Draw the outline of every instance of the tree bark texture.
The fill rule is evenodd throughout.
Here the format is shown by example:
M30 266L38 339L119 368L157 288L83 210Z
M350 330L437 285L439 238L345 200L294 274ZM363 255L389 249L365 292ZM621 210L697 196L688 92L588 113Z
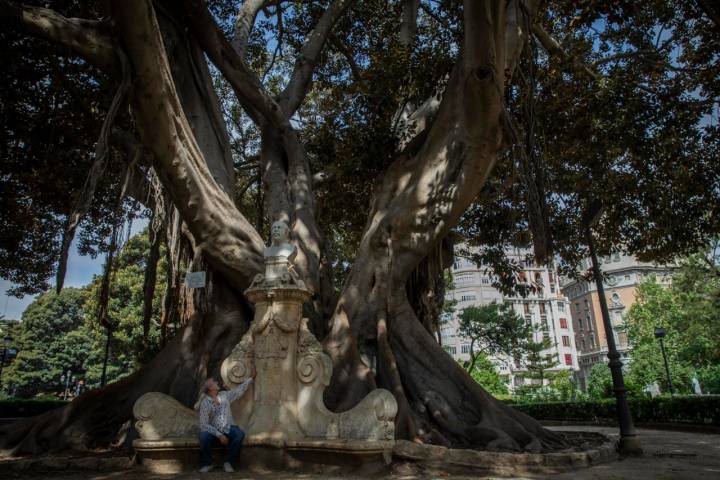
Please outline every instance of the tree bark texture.
M317 222L312 177L306 152L290 122L311 87L313 69L334 25L352 6L352 0L335 0L320 17L305 42L288 83L277 98L271 97L243 59L253 21L265 2L246 1L238 16L234 42L227 40L201 1L153 2L149 0L115 0L111 2L112 27L69 21L51 12L40 12L59 28L79 28L100 41L89 51L58 33L26 20L28 32L65 44L107 72L117 68L111 52L122 47L132 64L131 110L139 138L152 159L152 165L181 220L197 261L208 266L211 282L203 295L195 295L189 322L154 360L134 375L100 390L88 392L63 409L0 430L0 446L21 453L107 444L122 423L130 420L133 402L148 390L169 393L188 406L195 400L201 381L214 372L247 328L252 313L242 293L261 268L263 239L232 203L233 171L228 139L203 52L215 64L262 133L261 166L267 219L282 219L292 223L292 239L298 247L297 268L315 295L308 311L313 328L333 362L333 376L325 403L337 410L347 410L378 385L391 391L398 401L397 436L420 441L519 451L549 450L562 446L562 439L489 395L442 349L438 341L438 317L443 295L442 270L452 261L446 237L478 193L502 149L505 83L511 78L526 35L514 1L465 1L465 41L443 97L428 100L415 112L406 112L403 118L420 119L401 142L400 153L377 184L370 213L353 268L338 298L332 285L323 232ZM403 35L411 42L418 2L406 1ZM12 15L25 19L25 10L12 5ZM534 2L526 2L529 13L535 10Z

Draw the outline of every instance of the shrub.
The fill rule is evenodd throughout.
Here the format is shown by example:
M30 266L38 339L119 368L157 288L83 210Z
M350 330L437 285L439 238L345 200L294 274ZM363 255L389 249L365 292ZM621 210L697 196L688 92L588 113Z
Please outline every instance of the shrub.
M0 418L5 418L28 417L38 415L63 406L69 402L57 399L48 399L10 399L0 400Z
M720 394L720 365L714 365L697 369L697 376L701 386L703 393Z
M664 396L653 398L635 398L629 399L629 405L635 422L651 422L701 424L720 426L720 396ZM563 402L532 403L512 404L513 407L539 420L564 420L603 423L617 419L615 399L602 399L593 401Z

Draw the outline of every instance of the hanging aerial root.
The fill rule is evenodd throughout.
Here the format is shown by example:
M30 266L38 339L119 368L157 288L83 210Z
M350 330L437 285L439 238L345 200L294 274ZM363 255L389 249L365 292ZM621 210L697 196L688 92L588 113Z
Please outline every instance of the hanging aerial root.
M122 75L120 84L117 89L103 123L96 147L95 159L89 171L84 184L75 201L71 212L68 216L63 233L56 279L56 289L58 293L62 290L66 272L70 246L74 238L77 227L90 208L98 183L106 168L109 151L109 137L111 129L120 107L130 87L130 68L128 58L120 48L115 48L120 61Z

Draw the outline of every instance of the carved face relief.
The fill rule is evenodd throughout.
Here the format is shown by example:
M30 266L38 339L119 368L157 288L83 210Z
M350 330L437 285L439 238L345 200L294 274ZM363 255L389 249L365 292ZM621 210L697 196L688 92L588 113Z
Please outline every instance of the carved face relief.
M272 224L271 230L271 241L272 245L277 245L289 242L289 228L287 224L283 221L277 221Z

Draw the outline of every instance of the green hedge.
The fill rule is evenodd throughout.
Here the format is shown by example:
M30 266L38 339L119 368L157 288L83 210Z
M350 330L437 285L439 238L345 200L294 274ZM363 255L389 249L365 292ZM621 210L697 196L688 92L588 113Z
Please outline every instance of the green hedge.
M7 418L28 417L38 415L43 413L66 405L68 402L56 399L8 399L4 400L0 400L0 418Z
M698 424L720 426L720 396L683 396L629 399L629 405L635 422L652 422ZM565 402L533 403L510 404L515 408L539 420L565 420L601 423L617 419L615 399L602 399L604 400Z

